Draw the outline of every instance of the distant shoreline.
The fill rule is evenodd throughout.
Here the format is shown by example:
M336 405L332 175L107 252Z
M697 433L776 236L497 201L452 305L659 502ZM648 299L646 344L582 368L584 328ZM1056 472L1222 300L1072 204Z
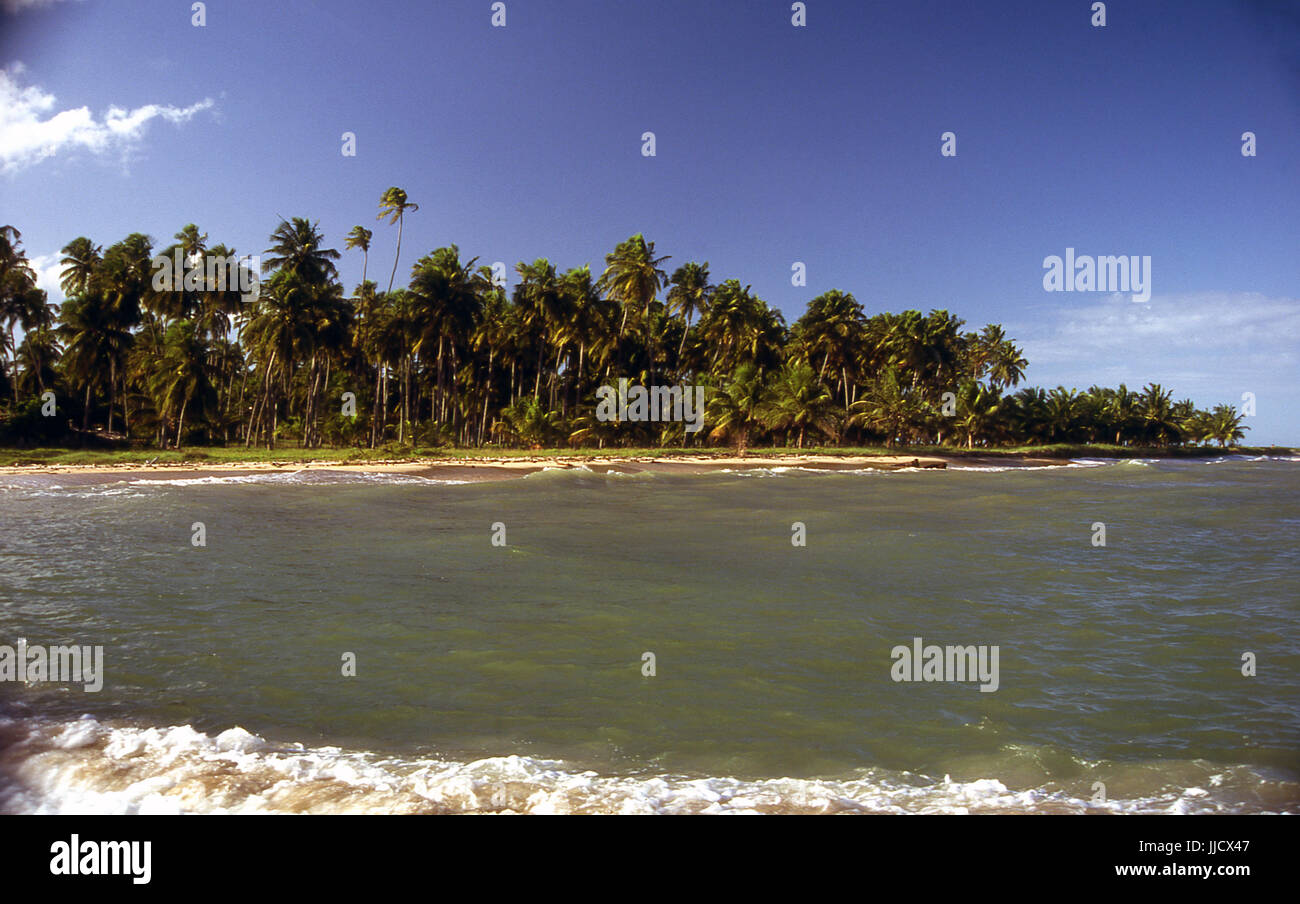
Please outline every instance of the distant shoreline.
M173 460L162 460L163 452L151 460L117 460L108 452L106 461L22 461L22 451L0 450L0 462L19 460L13 464L0 464L0 475L101 475L182 477L319 471L414 474L471 480L506 479L548 469L584 469L600 471L678 473L703 473L726 470L783 467L833 470L925 468L932 469L997 466L1010 467L1037 467L1066 464L1081 458L1212 458L1227 455L1295 455L1297 450L1282 447L1190 451L1186 450L1116 449L1072 447L1067 455L1060 449L1048 447L1038 451L960 450L925 452L865 450L807 451L764 450L741 456L731 451L699 452L652 450L622 450L585 452L549 451L501 455L466 452L438 455L414 455L360 460L342 455L352 450L284 450L282 459L274 451L250 450L265 457L238 460L238 450L220 450L233 453L230 460L213 460L209 453L171 453ZM301 457L313 452L334 453L340 457ZM140 453L122 453L122 457L137 457Z
M99 475L188 477L214 475L230 476L309 471L422 475L471 480L506 479L548 469L590 469L600 471L690 473L772 467L800 467L831 470L873 469L896 470L908 467L942 469L950 463L941 457L912 455L843 457L838 456L800 455L796 456L694 457L531 456L527 457L454 459L440 458L415 458L372 461L359 463L326 460L298 461L205 463L201 462L88 464L32 464L0 468L2 475Z

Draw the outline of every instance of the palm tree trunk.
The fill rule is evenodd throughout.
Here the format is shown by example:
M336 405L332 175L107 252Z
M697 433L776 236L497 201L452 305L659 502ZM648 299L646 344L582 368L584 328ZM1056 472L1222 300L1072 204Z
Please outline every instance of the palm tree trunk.
M404 223L404 216L399 214L399 233L397 243L396 253L392 273L390 276L390 282L387 293L391 294L393 284L400 256L400 248Z
M11 321L8 328L9 338L9 345L13 352L12 363L13 361L13 369L12 388L15 407L19 403L18 386L18 366L17 351L15 341L14 323ZM38 368L38 381L41 380Z
M445 402L443 357L445 336L440 335L439 340L436 361L437 374L436 381L436 391L438 398L438 410L437 419L440 424L445 420L446 407Z
M486 423L488 408L491 392L491 379L494 354L495 349L490 350L489 357L487 378L485 384L484 395L479 433L479 444L482 445L486 430Z
M182 448L183 427L186 409L188 404L188 396L183 401L178 421L176 437L176 447L178 451Z
M374 402L372 406L371 430L370 448L376 448L378 434L380 414L380 398L383 364L376 364L376 376Z
M116 399L116 361L115 356L110 356L110 370L109 391L110 395L109 399L108 414L106 432L112 434L113 409Z

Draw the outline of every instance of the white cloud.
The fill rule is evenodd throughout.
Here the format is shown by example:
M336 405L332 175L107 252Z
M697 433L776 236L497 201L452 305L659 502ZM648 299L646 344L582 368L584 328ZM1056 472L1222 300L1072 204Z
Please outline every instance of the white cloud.
M140 140L148 123L157 117L173 123L185 122L199 112L211 108L214 102L209 98L184 108L167 105L150 104L130 110L111 105L101 119L97 119L86 106L54 112L57 99L37 86L22 86L17 78L24 71L20 64L0 72L0 172L11 173L67 150L80 148L95 154L128 150Z
M1033 323L1008 323L1008 332L1021 345L1030 364L1026 374L1027 385L1084 389L1092 385L1115 386L1121 382L1136 391L1148 382L1161 383L1176 399L1191 398L1201 407L1221 403L1240 405L1243 391L1258 395L1260 416L1247 419L1249 442L1294 444L1300 437L1300 406L1293 388L1300 383L1300 298L1279 298L1244 292L1205 292L1179 295L1154 295L1148 303L1133 303L1127 295L1060 294Z
M1190 390L1220 382L1296 371L1300 365L1300 298L1270 298L1257 293L1206 292L1193 294L1156 296L1146 303L1133 303L1127 295L1057 295L1064 301L1047 317L1016 333L1035 372L1056 374L1055 379L1078 385L1124 380L1132 384L1155 380L1178 384L1176 388Z
M37 286L47 292L49 301L53 303L59 303L65 298L60 283L62 272L62 266L60 262L63 256L61 252L56 252L51 254L39 255L29 258L29 262L37 275Z
M6 13L15 14L24 10L49 6L61 1L59 0L1 0L0 5Z

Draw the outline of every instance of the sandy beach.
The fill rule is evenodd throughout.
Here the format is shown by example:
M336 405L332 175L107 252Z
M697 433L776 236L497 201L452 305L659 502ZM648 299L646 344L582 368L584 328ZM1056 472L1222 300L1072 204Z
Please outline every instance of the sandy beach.
M310 471L415 474L465 480L508 479L551 468L625 472L700 473L725 470L788 467L834 470L878 469L895 470L906 468L942 469L951 466L993 463L979 459L905 455L889 456L833 456L809 454L801 455L726 457L702 456L644 457L631 458L594 455L512 457L465 459L402 459L347 463L325 460L206 463L184 462L88 465L36 464L0 467L0 476L41 475L192 478L201 476ZM995 460L1003 464L1061 464L1059 460Z

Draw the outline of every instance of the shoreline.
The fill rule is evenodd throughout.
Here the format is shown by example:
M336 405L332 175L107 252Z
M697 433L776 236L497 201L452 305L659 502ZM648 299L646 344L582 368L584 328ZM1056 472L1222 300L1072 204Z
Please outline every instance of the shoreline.
M955 469L998 467L1008 468L1066 466L1082 459L1124 459L1101 451L1097 455L1023 452L980 452L873 454L831 454L814 452L746 455L688 454L545 454L470 457L410 457L366 460L321 458L230 461L186 460L181 461L82 463L32 462L0 466L0 476L70 476L177 477L230 476L317 471L370 474L401 474L472 480L516 478L547 469L584 469L604 473L611 471L698 474L727 470L790 467L820 470L850 470ZM1256 453L1228 449L1201 456L1151 456L1148 450L1133 450L1133 458L1167 457L1177 459ZM1291 449L1276 448L1277 452L1295 452Z
M798 455L766 456L647 456L643 457L539 455L464 459L430 458L409 458L348 463L330 460L225 462L218 463L186 462L89 464L29 464L0 467L0 476L173 476L179 479L215 475L232 476L313 471L377 474L400 474L484 480L516 478L547 469L611 471L623 472L702 473L727 470L793 467L830 470L852 470L861 469L898 470L906 468L942 469L959 464L963 460L934 455L860 456ZM1065 464L1061 459L1016 459L1016 464ZM967 463L989 464L966 458Z

